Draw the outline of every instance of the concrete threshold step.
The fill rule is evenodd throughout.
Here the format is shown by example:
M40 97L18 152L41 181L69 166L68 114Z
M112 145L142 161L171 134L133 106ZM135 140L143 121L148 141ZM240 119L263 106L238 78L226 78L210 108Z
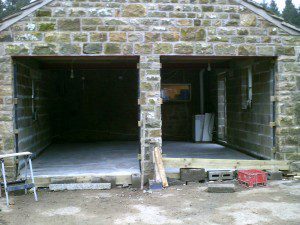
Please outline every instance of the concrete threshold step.
M49 189L52 191L56 191L73 190L107 190L111 189L112 186L111 183L69 183L67 184L51 184L49 185Z
M50 184L69 184L74 183L72 184L83 183L111 183L112 187L116 185L124 185L124 184L128 185L132 184L132 175L128 174L124 175L81 175L75 176L77 175L71 176L37 176L35 177L35 181L36 187L41 188L48 188Z

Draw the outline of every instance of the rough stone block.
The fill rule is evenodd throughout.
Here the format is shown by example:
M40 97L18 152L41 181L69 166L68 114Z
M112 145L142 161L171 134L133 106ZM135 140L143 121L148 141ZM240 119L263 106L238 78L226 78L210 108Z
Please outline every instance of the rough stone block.
M235 192L235 185L233 184L209 184L208 187L207 191L211 193L231 193Z
M106 190L111 189L111 183L71 183L67 184L51 184L50 183L49 188L51 191L55 191L72 190Z
M141 174L132 174L131 177L132 184L132 188L140 188L141 186Z
M282 180L282 172L280 171L266 171L268 175L267 174L267 179L270 180Z
M205 169L201 168L181 168L180 171L180 180L184 182L195 182L204 181L206 178L206 174Z

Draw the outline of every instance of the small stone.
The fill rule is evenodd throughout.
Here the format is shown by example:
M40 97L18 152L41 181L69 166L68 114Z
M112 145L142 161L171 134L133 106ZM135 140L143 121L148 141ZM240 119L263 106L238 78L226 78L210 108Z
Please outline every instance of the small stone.
M12 55L19 55L28 54L29 52L29 47L22 44L15 44L11 45L7 45L5 51L7 54Z
M60 48L60 49L59 53L62 54L81 54L81 47L77 44L63 44Z
M64 31L80 31L80 19L59 19L58 22L58 29Z
M214 7L213 6L209 6L205 5L207 6L202 6L202 11L205 12L213 12L214 11Z
M280 47L276 47L276 55L289 55L294 56L295 54L295 49L292 45L292 47L288 46L278 46Z
M179 43L181 44L176 44L174 49L175 53L180 54L192 54L193 52L193 44L189 43Z
M240 29L239 28L237 32L238 34L239 35L248 35L249 33L249 31L247 29L241 28Z
M55 23L43 23L39 24L39 31L51 31L55 30Z
M146 32L145 37L146 42L155 42L160 41L160 33L147 33Z
M91 32L90 35L90 41L93 42L103 42L107 41L107 34L105 33L101 33Z
M250 45L243 45L239 47L238 50L238 55L256 55L256 46Z
M164 43L158 43L154 45L154 53L157 54L171 54L173 52L173 48L172 44Z
M70 42L71 38L70 40L70 35L66 33L52 33L48 32L46 33L45 34L45 42Z
M200 44L196 44L195 48L196 54L213 54L213 46L212 44L202 43L198 43Z
M126 42L127 36L126 38L126 33L124 32L113 32L115 33L111 33L109 34L110 40L110 42Z
M256 26L256 21L257 19L255 14L241 14L241 26L249 27L250 26Z
M86 18L82 19L82 25L102 25L102 20L99 18Z
M76 33L74 34L73 35L73 41L78 42L87 42L87 34L85 33Z
M0 42L12 42L13 41L12 36L13 35L2 33L0 33Z
M105 54L120 54L121 52L121 45L117 43L106 43L104 47L104 50Z
M145 6L144 6L141 4L133 4L129 5L125 5L123 9L123 13L122 13L124 17L142 17L146 16L146 10Z
M88 44L84 44L83 47L83 53L88 54L98 54L102 52L102 45L97 43L86 43Z
M36 13L36 17L51 17L51 10L38 10Z
M175 42L179 41L179 37L180 37L178 33L163 33L162 36L162 41L171 42Z
M135 44L134 48L134 52L137 54L150 54L152 51L152 44Z
M48 44L40 44L42 45L38 45L34 46L33 53L33 54L40 55L49 55L54 54L56 53L55 49L55 45L50 44L46 45Z
M258 49L258 55L269 56L273 56L274 54L274 48L271 46L259 46Z
M215 47L215 54L224 55L236 55L236 47L232 45L228 44L216 44Z

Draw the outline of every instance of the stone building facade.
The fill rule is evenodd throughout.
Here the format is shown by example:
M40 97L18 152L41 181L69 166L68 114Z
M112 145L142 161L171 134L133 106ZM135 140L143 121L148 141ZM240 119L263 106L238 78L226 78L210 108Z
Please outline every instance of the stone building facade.
M151 174L153 167L151 160L151 151L154 146L161 146L162 142L161 133L162 124L160 91L161 79L161 56L236 57L277 57L274 62L276 83L275 95L276 107L276 141L274 158L278 159L295 160L300 160L300 46L300 31L296 28L284 23L281 19L274 16L247 0L82 0L48 1L50 0L38 1L24 9L21 13L1 22L0 30L0 153L10 153L15 152L13 81L14 64L12 56L139 56L140 124L141 161L142 169L145 175ZM6 161L7 165L15 168L15 161Z

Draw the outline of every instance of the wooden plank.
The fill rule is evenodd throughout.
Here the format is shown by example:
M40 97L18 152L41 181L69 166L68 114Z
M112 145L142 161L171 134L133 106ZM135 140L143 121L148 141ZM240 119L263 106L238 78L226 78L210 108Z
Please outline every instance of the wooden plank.
M162 157L160 149L157 146L154 150L154 154L156 167L157 169L162 182L163 187L168 187L168 183L165 171Z
M30 152L21 152L19 153L14 153L8 154L0 155L0 159L9 158L10 157L14 157L25 156L33 154Z
M289 161L267 160L243 160L221 159L210 159L190 158L163 158L163 162L166 168L194 168L217 169L270 169L289 170Z

